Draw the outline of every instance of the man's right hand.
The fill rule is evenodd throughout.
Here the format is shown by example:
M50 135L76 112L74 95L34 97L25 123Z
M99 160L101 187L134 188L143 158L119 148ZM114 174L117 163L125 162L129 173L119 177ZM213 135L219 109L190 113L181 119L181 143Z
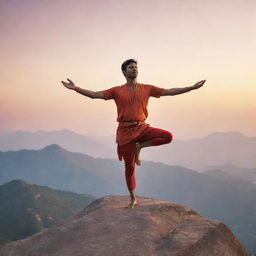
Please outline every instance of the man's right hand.
M75 85L71 80L67 78L67 79L69 82L69 83L62 81L61 82L66 88L70 89L75 90L76 86Z

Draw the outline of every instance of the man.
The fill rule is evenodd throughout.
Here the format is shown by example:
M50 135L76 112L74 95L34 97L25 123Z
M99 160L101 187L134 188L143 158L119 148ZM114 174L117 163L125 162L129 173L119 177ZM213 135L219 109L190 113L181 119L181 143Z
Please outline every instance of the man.
M75 91L83 95L93 99L115 100L118 114L117 120L119 123L116 134L116 140L118 147L118 152L119 160L124 159L125 165L125 171L126 183L131 197L131 201L128 207L132 208L137 205L135 190L136 185L135 172L135 163L140 166L141 162L139 156L141 148L155 146L172 142L172 134L169 132L161 129L150 127L150 125L145 123L145 121L148 115L147 108L149 97L173 96L191 91L202 87L206 80L203 80L190 87L166 89L150 85L137 83L138 68L137 67L137 61L133 59L124 61L121 67L123 74L126 79L126 84L120 86L116 86L106 90L97 92L84 89L77 87L71 80L67 79L69 83L62 81L62 84L67 88Z

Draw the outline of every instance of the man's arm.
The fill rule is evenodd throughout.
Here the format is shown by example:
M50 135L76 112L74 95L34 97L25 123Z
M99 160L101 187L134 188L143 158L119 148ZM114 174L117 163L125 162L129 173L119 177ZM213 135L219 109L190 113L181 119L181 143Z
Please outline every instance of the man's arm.
M164 89L162 92L161 96L166 96L170 95L172 96L188 92L192 90L199 89L201 87L202 87L206 80L202 80L198 82L192 86L189 87L179 88Z
M98 98L99 99L104 99L104 95L102 91L99 91L97 92L85 89L80 88L76 86L75 85L70 79L66 79L70 82L69 83L62 81L61 81L64 86L69 89L74 90L79 93L92 99Z

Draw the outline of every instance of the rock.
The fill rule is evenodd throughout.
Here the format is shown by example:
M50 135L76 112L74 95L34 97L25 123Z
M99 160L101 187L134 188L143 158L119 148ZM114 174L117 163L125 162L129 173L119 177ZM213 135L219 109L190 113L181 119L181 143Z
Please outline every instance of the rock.
M219 221L206 219L200 216L190 208L185 205L143 197L138 197L139 205L132 209L125 208L129 202L129 196L106 196L95 201L87 207L80 213L60 223L55 227L47 229L28 238L10 243L0 249L0 256L94 256L186 256L248 256L250 255L227 227Z

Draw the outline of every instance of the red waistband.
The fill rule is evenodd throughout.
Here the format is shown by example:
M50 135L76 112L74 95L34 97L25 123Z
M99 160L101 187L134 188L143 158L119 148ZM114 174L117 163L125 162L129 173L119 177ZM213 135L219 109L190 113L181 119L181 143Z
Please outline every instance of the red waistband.
M119 121L119 123L131 123L138 124L139 123L143 121L131 120L132 121L126 120L122 120L124 121Z
M138 126L142 124L147 124L143 121L120 121L118 127L121 128L126 128Z

